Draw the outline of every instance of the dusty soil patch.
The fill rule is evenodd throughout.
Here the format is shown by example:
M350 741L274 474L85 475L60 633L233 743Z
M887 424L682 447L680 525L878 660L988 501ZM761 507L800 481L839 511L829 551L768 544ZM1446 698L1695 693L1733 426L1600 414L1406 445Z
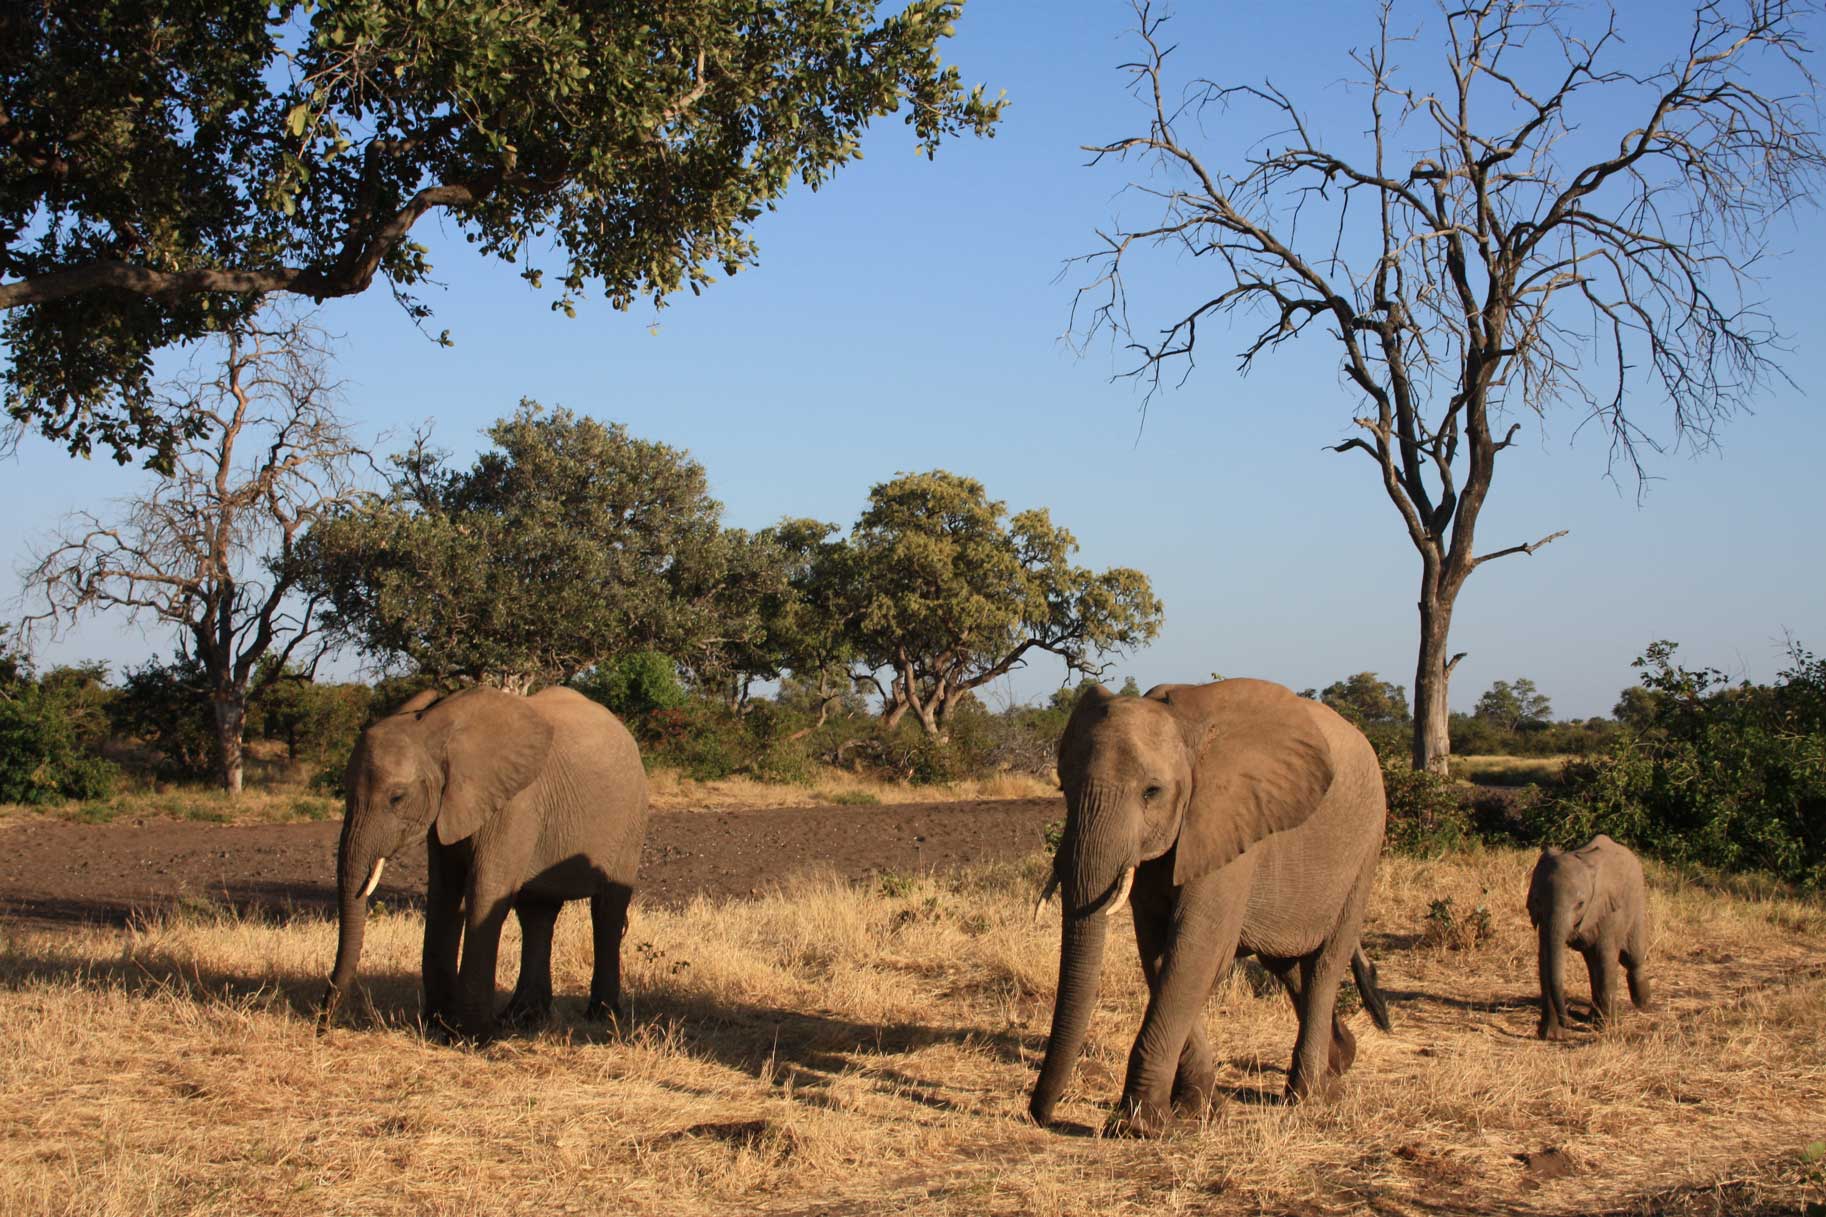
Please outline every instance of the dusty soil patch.
M156 819L87 826L48 819L18 819L0 823L0 917L41 924L93 921L120 923L133 910L198 899L264 913L333 912L338 823L212 825ZM807 869L821 869L851 881L877 873L945 872L1022 858L1040 847L1042 826L1064 815L1062 799L654 813L641 864L641 901L652 906L679 907L695 896L748 896ZM426 879L423 855L409 853L391 861L377 895L393 907L421 903Z

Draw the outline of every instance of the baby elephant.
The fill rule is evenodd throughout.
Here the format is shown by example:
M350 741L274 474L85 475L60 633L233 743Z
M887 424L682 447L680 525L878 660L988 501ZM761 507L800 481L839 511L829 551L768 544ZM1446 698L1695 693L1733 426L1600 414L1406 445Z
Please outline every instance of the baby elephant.
M1539 935L1539 971L1543 1002L1537 1035L1546 1040L1564 1040L1569 1022L1562 976L1562 961L1567 946L1582 952L1589 972L1595 1021L1602 1026L1614 1018L1619 961L1626 971L1632 1003L1646 1009L1651 995L1645 969L1648 940L1646 897L1642 868L1634 854L1602 833L1585 846L1571 851L1545 849L1532 874L1527 900L1529 916Z

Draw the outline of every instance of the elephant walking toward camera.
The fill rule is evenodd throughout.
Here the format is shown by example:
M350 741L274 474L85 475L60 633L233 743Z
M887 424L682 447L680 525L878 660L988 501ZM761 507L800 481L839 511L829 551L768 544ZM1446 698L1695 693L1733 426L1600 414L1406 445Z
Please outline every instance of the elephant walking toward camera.
M1614 1020L1619 963L1625 972L1632 1003L1645 1009L1651 1000L1646 966L1649 938L1646 891L1641 863L1631 851L1601 833L1586 845L1570 852L1551 847L1544 851L1532 873L1526 902L1531 921L1537 929L1542 1011L1537 1034L1548 1041L1565 1039L1569 1022L1563 979L1563 959L1568 946L1584 954L1590 980L1594 1021L1600 1026Z
M1150 997L1128 1064L1116 1126L1140 1134L1159 1131L1178 1109L1202 1109L1215 1089L1215 1062L1197 1017L1214 983L1240 954L1255 954L1290 993L1300 1022L1286 1092L1302 1098L1350 1067L1355 1043L1335 1014L1337 990L1346 964L1352 964L1372 1018L1386 1030L1387 1014L1371 968L1358 949L1361 926L1385 829L1386 810L1379 762L1362 734L1330 709L1266 681L1233 679L1205 685L1165 685L1136 698L1093 687L1078 703L1061 739L1059 770L1069 809L1055 865L1063 912L1060 977L1047 1052L1029 1104L1035 1120L1048 1122L1082 1047L1095 1000L1109 914L1128 899Z
M353 981L362 946L368 901L388 857L421 841L428 852L429 873L422 968L426 1022L481 1040L495 1030L494 994L499 939L510 907L520 918L523 944L519 981L502 1017L512 1024L531 1024L548 1018L552 1002L551 947L554 924L563 901L589 898L594 934L594 968L587 1011L590 1017L620 1017L620 946L648 815L647 783L635 743L617 717L569 688L549 688L529 698L477 686L435 702L425 694L363 731L346 770L347 808L338 855L339 939L336 960L320 1016L326 1026Z

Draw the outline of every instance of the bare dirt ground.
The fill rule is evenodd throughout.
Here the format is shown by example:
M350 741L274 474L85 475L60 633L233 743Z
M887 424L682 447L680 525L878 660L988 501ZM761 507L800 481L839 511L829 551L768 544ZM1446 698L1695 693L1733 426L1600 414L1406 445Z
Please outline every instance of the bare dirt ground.
M0 916L20 924L123 923L132 912L201 899L251 914L334 913L338 823L215 825L157 819L98 825L23 818L0 823ZM1040 848L1043 825L1064 816L1062 799L1044 799L712 811L661 811L652 816L640 870L640 899L649 906L677 907L700 895L713 898L749 896L811 868L854 881L873 874L947 872L1020 859ZM426 880L424 856L410 852L389 861L377 898L393 907L421 905Z

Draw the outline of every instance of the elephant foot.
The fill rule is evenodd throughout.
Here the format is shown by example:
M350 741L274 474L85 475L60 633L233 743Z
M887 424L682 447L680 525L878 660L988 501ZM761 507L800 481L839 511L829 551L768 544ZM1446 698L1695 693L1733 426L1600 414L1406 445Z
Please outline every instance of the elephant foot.
M1125 1098L1106 1121L1103 1136L1113 1138L1151 1138L1163 1135L1170 1128L1174 1118L1174 1106L1144 1101L1133 1101Z
M1544 1041L1557 1042L1562 1042L1571 1039L1569 1031L1562 1025L1557 1023L1551 1024L1543 1023L1537 1027L1537 1037Z
M552 1015L552 1003L549 997L542 1001L537 999L523 999L517 996L508 1003L499 1016L499 1023L504 1027L520 1031L537 1029L550 1022Z
M618 1027L623 1021L623 1012L619 1002L612 1003L604 1000L592 998L585 1007L585 1018L590 1021L607 1022Z
M1182 1075L1176 1079L1172 1096L1172 1109L1175 1115L1182 1117L1201 1118L1211 1109L1217 1098L1216 1076L1214 1071L1207 1070L1191 1075Z

